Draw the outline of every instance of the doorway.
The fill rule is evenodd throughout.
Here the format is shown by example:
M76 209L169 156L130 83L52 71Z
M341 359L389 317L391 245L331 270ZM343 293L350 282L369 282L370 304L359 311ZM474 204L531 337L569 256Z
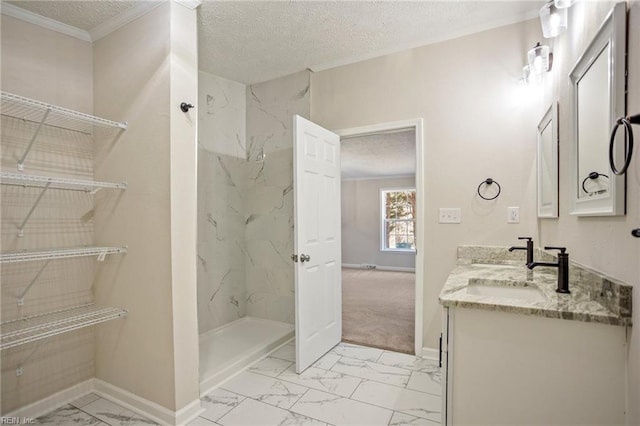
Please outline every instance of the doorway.
M341 137L342 201L342 233L343 341L413 354L420 356L422 352L423 261L422 254L423 235L417 231L424 229L423 164L423 140L422 119L410 120L342 130L335 132Z

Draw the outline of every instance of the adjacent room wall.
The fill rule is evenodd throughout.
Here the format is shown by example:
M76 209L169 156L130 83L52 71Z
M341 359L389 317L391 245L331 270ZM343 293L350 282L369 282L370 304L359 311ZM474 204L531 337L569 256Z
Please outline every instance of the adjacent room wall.
M1 87L3 91L88 113L93 111L93 61L92 44L1 14ZM1 410L4 414L93 377L95 370L93 329L87 328L69 333L2 351ZM17 237L17 227L25 217L40 193L40 189L1 185L0 189L2 224L1 252L94 245L94 228L91 216L93 197L82 192L51 190L46 193L25 228L24 237ZM93 302L92 288L95 262L94 258L74 258L53 261L48 264L24 298L24 306L17 306L17 298L37 274L44 262L29 262L6 264L1 267L2 322ZM60 129L44 126L25 162L25 173L81 179L93 179L93 153L91 137ZM36 128L36 124L2 116L1 168L3 172L16 173L17 159L22 156ZM17 378L15 371L21 365L24 374Z
M246 216L246 257L247 315L279 321L294 323L294 269L290 257L293 252L293 115L297 114L306 118L310 116L310 72L305 71L288 76L250 86L247 95L247 183L245 195Z
M616 2L606 2L577 2L570 10L568 31L551 41L554 54L554 65L553 78L545 82L544 99L545 106L557 100L559 104L560 188L560 218L551 220L539 220L539 245L560 245L568 247L571 259L623 281L634 286L633 298L640 301L640 241L630 236L631 229L640 227L640 157L636 151L627 176L627 215L619 217L577 217L570 214L573 181L571 175L573 157L572 152L572 131L570 82L567 76ZM628 75L627 114L640 114L640 1L628 1L628 34L627 59ZM640 424L640 408L637 403L640 399L640 365L637 361L640 357L640 330L635 326L630 329L629 366L628 424ZM640 324L640 311L636 302L633 317L635 325ZM570 25L580 21L583 25ZM636 135L639 128L634 126Z
M341 191L342 207L342 265L351 265L372 264L379 267L404 268L415 269L415 253L397 252L385 252L380 250L381 226L381 209L380 190L391 188L415 188L415 176L406 178L368 179L358 179L342 180Z
M425 243L424 306L424 347L437 348L441 325L438 295L445 280L455 265L457 246L464 244L497 245L507 246L517 244L517 236L535 235L536 225L535 149L536 143L535 129L541 115L540 101L522 96L521 76L527 50L542 38L539 20L531 20L468 36L312 74L311 119L321 125L334 130L416 118L424 118L424 138L425 194L426 205L424 229L417 231ZM494 201L482 201L476 193L478 185L490 176L502 185L502 194ZM462 224L438 224L438 207L460 207L462 211ZM520 206L521 220L520 224L506 224L508 206Z
M129 308L129 317L123 321L105 324L96 333L96 377L172 411L178 410L199 398L196 286L196 112L182 113L178 106L183 101L197 104L197 70L195 36L195 12L177 3L164 3L148 13L96 42L94 52L95 114L129 122L129 129L113 142L103 140L96 143L95 179L129 182L128 190L118 196L99 193L95 215L96 241L101 245L128 245L128 254L109 258L100 268L95 285L96 302L103 304Z
M246 315L245 254L245 202L244 189L246 185L246 86L205 72L199 71L198 140L198 318L199 334L204 333Z

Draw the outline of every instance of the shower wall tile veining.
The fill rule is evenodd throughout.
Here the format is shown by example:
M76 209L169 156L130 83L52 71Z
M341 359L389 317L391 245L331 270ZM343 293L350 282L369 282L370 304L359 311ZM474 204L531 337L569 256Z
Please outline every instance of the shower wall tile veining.
M245 316L249 316L290 323L294 323L294 276L290 256L293 251L293 148L292 117L295 113L309 118L310 109L309 90L309 72L305 71L272 81L247 86L200 71L199 76L198 222L198 308L199 330L201 334Z
M200 334L242 317L246 315L246 295L244 257L246 250L244 234L245 221L244 206L244 189L246 156L245 133L246 124L245 113L245 86L201 71L199 77L198 197L198 321Z
M294 323L294 269L290 257L293 252L293 135L292 120L294 113L309 119L310 113L310 98L309 93L310 73L306 71L251 86L247 92L247 119L248 161L246 201L246 252L247 315L273 320Z

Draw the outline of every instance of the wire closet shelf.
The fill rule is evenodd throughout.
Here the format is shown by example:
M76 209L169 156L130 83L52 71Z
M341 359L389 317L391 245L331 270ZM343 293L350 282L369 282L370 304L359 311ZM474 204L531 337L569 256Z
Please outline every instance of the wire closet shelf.
M2 91L1 93L2 107L2 115L14 118L33 122L88 134L92 134L94 126L117 128L127 130L127 123L114 121L98 117L39 101Z
M73 248L54 250L44 250L7 253L0 254L0 264L33 261L58 259L88 256L97 256L98 260L103 260L105 256L110 254L127 253L126 247L81 247L79 248Z
M87 304L79 306L43 314L30 316L1 323L0 350L4 350L50 337L119 318L125 318L128 314L128 310L109 307L99 307L94 304Z
M127 189L127 182L117 183L72 179L32 175L27 175L14 173L0 172L0 183L8 185L43 188L69 190L92 192L102 188L113 189Z

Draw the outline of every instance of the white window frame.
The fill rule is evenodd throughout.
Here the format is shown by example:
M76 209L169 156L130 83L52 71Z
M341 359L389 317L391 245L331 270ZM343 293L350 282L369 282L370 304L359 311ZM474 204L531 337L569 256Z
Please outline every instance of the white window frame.
M383 252L410 253L416 253L416 248L390 248L386 247L386 229L385 224L386 216L385 212L386 208L385 198L385 194L389 192L412 191L416 192L416 197L417 195L416 187L396 187L392 188L379 188L380 208L379 212L380 214L379 218L380 228L380 251ZM414 245L415 247L416 231L416 212L414 212L414 218L411 220L414 224Z

